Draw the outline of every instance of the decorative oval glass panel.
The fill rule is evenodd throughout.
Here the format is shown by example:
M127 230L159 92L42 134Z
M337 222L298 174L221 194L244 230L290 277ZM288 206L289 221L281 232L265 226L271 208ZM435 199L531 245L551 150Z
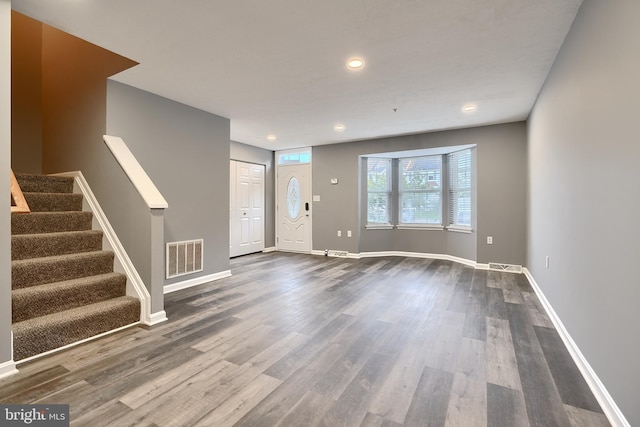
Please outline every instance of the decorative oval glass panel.
M296 177L292 177L288 183L287 192L287 205L289 217L292 219L297 219L301 208L300 186L299 182Z

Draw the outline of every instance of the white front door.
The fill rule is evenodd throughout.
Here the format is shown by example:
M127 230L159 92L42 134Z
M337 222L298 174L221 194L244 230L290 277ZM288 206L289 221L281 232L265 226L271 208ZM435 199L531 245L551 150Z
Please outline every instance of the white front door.
M264 165L251 164L232 160L230 164L230 257L237 256L264 250L264 174L265 169Z
M277 190L278 197L277 210L277 233L278 241L277 245L279 250L310 253L311 249L311 185L310 176L311 164L278 165Z

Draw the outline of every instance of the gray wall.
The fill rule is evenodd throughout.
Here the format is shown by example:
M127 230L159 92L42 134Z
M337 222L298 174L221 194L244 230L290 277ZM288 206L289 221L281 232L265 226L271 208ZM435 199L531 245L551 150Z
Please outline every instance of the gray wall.
M4 187L5 196L0 196L9 201L9 181L11 150L11 8L11 2L7 0L0 0L0 176L4 176L5 183ZM10 254L11 246L10 230L11 230L9 209L0 209L0 365L12 360L11 343L11 258Z
M107 133L122 138L168 202L169 207L165 212L165 241L169 242L204 238L204 271L164 281L165 285L229 270L229 161L230 155L229 120L114 81L109 81L107 96Z
M82 174L87 175L87 179L102 208L136 268L151 295L151 312L156 313L164 310L164 279L163 275L159 277L158 268L161 275L165 270L161 268L165 257L153 258L158 246L163 250L164 242L157 243L158 235L162 236L162 230L154 234L153 215L146 203L131 183L104 143L96 146L101 152L98 171L91 167Z
M250 163L265 165L265 231L264 240L265 248L275 247L275 174L274 151L263 149L240 143L231 140L230 147L230 159Z
M313 202L313 246L314 250L335 249L355 252L390 251L404 251L453 255L482 263L495 262L523 265L525 261L526 247L526 125L522 122L499 125L386 138L364 141L313 147L313 194L321 197L320 202ZM365 230L363 221L358 221L359 215L365 216L359 199L358 156L368 154L417 149L461 145L475 144L476 206L474 232L469 234L440 231L389 230ZM486 245L486 238L489 234L494 237L494 245ZM330 185L330 178L338 178L338 185ZM348 229L354 233L352 238L345 237ZM342 237L337 237L336 230L342 230Z
M640 228L634 223L640 211L640 168L637 163L640 156L637 120L637 104L640 97L640 57L638 53L640 2L630 0L611 2L585 0L559 53L529 120L529 192L528 267L579 348L632 425L640 425L640 365L637 361L640 350L640 323L638 319L638 304L640 300L640 280L634 268L640 254ZM550 256L550 269L545 268L545 256Z

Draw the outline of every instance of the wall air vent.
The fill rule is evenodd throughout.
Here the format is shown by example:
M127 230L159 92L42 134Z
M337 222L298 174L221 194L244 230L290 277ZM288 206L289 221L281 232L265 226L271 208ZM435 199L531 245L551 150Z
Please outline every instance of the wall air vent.
M518 273L522 273L522 266L520 265L503 264L497 263L489 263L489 269L498 271L502 271Z
M166 243L166 277L167 279L196 272L203 271L203 239Z

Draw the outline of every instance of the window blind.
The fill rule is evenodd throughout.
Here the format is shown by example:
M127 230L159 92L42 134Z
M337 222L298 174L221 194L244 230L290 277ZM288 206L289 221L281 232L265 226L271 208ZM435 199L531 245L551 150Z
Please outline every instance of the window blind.
M373 158L367 158L367 224L390 224L391 220L390 216L391 188L391 177L392 163L391 159Z
M442 224L442 194L441 190L442 178L442 155L408 158L400 158L399 163L399 219L401 224Z
M449 198L448 203L448 220L450 225L463 226L471 227L471 151L469 149L448 154L448 168L449 172L448 179L448 185L449 189L448 194Z

